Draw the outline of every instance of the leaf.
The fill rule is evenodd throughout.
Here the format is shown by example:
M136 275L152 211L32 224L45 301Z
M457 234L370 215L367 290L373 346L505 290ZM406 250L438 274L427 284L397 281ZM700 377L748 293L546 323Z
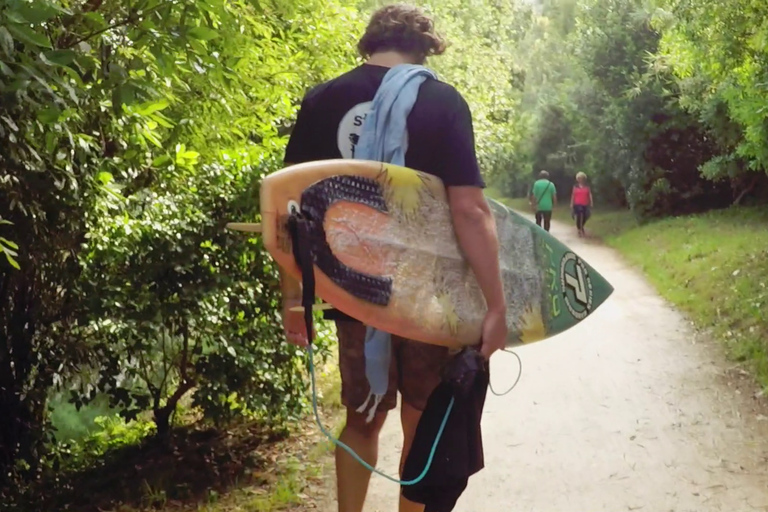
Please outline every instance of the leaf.
M48 64L53 64L63 66L67 66L73 62L76 57L76 53L70 50L53 50L47 52L41 53L41 59Z
M19 131L19 129L15 122L9 117L5 115L0 116L0 117L12 131L17 132Z
M28 22L34 24L40 24L60 14L71 14L71 11L63 8L55 3L42 0L34 0L34 2L25 3L19 8L18 13Z
M156 122L161 126L171 129L174 128L175 125L170 121L162 115L158 113L159 114L154 114L149 117Z
M146 103L138 108L136 112L140 115L144 116L148 116L156 112L163 110L169 106L170 102L165 98L155 102Z
M5 14L9 21L13 23L20 24L25 24L30 23L23 16L22 14L16 11L12 10L6 10Z
M103 29L109 26L106 20L103 15L97 12L88 12L84 14L85 18L93 22L95 26L93 27L96 29Z
M82 88L84 85L80 76L74 69L68 66L62 66L62 70L69 76L71 80L73 80L78 87Z
M58 138L56 133L52 131L47 131L45 138L45 148L48 153L53 153L57 146L58 142Z
M167 155L162 155L158 157L153 160L152 165L154 167L164 167L172 163L174 161L173 160L170 156L166 154Z
M52 47L49 39L45 36L35 31L28 27L21 25L8 25L8 29L16 38L29 45L51 49Z
M16 243L2 237L0 237L0 244L7 246L5 247L9 247L12 249L18 250L19 246Z
M199 41L194 39L187 40L189 44L195 52L201 55L203 55L207 54L207 50L203 44Z
M0 46L6 54L10 56L14 49L14 41L12 36L5 26L0 26Z
M163 145L162 142L149 130L143 130L142 135L143 133L143 136L157 147L162 149Z
M187 31L187 35L195 39L203 40L204 41L208 41L219 37L219 33L215 30L205 27L193 27Z
M18 270L20 269L20 265L18 263L9 252L9 251L0 246L0 251L2 251L5 255L8 262L11 266Z
M5 253L15 257L16 256L18 255L17 251L14 250L9 247L2 247L3 252L5 252Z
M113 181L113 176L110 172L102 171L97 175L97 179L104 185L106 185Z

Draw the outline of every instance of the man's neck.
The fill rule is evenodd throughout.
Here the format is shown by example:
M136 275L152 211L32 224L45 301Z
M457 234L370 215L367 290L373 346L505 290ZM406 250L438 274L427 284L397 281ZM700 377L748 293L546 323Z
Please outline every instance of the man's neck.
M386 51L372 54L365 63L372 65L386 67L393 67L402 64L419 64L413 56L393 51Z

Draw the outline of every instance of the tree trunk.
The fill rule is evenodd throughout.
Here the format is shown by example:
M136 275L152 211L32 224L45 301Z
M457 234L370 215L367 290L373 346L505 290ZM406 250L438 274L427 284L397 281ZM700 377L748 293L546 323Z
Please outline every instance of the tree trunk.
M759 183L761 176L760 174L757 174L750 182L738 195L733 202L733 205L739 205L744 198L755 189L755 188Z
M193 386L192 381L186 380L181 382L176 390L168 399L166 403L163 407L156 407L153 409L154 419L157 430L156 437L163 445L169 444L171 431L170 426L170 418L172 414L176 409L179 401Z
M162 445L167 446L170 441L170 416L172 409L167 406L154 410L154 419L157 431L156 434L156 438Z

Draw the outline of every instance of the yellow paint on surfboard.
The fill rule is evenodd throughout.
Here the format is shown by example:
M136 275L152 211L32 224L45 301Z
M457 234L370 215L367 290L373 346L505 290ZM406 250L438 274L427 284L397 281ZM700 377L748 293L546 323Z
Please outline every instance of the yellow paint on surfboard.
M523 343L531 343L542 339L547 336L547 331L542 316L540 307L529 305L525 310L522 319L521 339Z
M455 310L450 294L444 292L436 297L443 313L445 322L448 327L451 334L454 335L458 333L459 325L459 318Z
M389 164L383 164L380 181L384 192L386 203L391 207L400 211L404 217L410 218L418 212L422 202L422 196L427 190L426 185L418 173L416 173L406 168Z

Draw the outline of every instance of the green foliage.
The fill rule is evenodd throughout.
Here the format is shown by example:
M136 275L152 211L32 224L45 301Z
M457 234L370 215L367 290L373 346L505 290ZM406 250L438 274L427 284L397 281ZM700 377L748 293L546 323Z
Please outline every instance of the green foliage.
M641 217L683 213L725 206L756 189L765 177L761 151L768 149L762 131L762 89L755 84L760 69L754 65L759 31L755 33L761 8L747 8L748 0L736 7L723 2L710 9L709 4L674 0L660 2L667 10L653 9L640 0L555 0L542 2L521 40L517 61L526 76L519 118L528 120L514 150L524 162L509 171L519 177L500 176L493 183L509 195L525 193L513 184L524 180L529 187L533 172L548 169L565 200L576 173L583 170L590 177L597 203L629 206ZM762 178L744 178L748 167L760 170ZM733 25L735 30L712 30L708 27Z
M51 426L55 433L58 443L76 442L86 438L98 428L95 422L96 418L103 416L117 415L118 411L109 407L109 398L104 395L99 395L87 405L77 406L69 402L71 394L66 390L57 391L52 389L48 399L49 418Z
M761 3L748 0L732 2L709 2L705 4L680 0L659 1L660 9L656 17L657 24L665 29L660 56L681 84L680 104L700 118L717 142L722 156L709 162L706 171L708 177L714 179L735 177L742 173L756 170L764 173L768 165L768 134L764 120L764 111L768 95L764 83L764 65L768 50L768 27L765 22L768 7Z
M136 445L155 432L156 428L153 422L145 418L138 419L127 422L118 415L99 416L94 419L95 430L84 439L71 443L62 443L56 446L48 456L49 462L59 468L68 472L81 471L89 467L110 451L114 451L124 447Z
M307 87L355 63L353 44L358 14L336 2L189 0L183 2L92 0L82 2L4 0L0 2L0 162L5 172L0 181L0 269L0 416L13 419L0 425L0 474L19 467L26 478L36 475L49 432L45 404L51 388L66 389L77 406L106 394L127 420L152 409L160 433L165 434L178 400L190 391L208 419L222 422L243 411L278 425L302 412L304 389L299 351L284 343L277 311L277 275L257 240L226 232L223 225L230 220L258 220L258 180L281 166L280 158L299 99Z
M8 264L17 270L20 269L19 265L15 258L19 254L16 252L18 249L18 245L11 241L6 238L0 237L0 253L4 255ZM0 217L0 225L12 225L12 223L4 220Z

